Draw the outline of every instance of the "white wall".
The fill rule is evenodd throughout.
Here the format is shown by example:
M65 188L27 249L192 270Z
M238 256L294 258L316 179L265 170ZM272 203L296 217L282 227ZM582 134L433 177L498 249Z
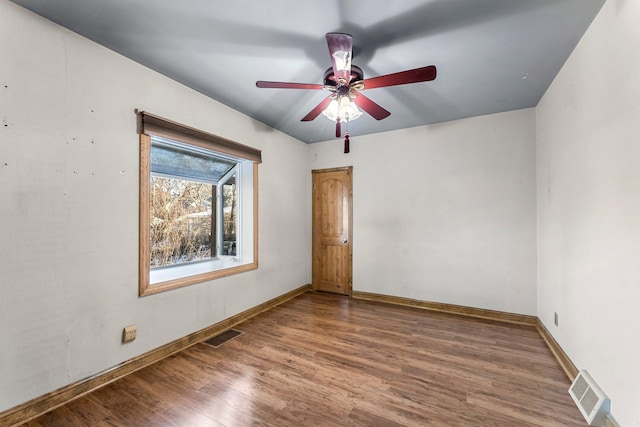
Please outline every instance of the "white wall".
M535 118L533 109L516 111L366 136L352 135L350 154L343 154L342 139L310 145L310 168L317 169L353 165L354 271L353 286L355 290L532 315L536 313Z
M309 207L299 202L307 199L307 146L191 90L6 1L0 2L0 301L0 411L96 373L310 282ZM138 239L138 143L134 107L262 149L264 162L259 166L259 270L143 298L137 297ZM128 345L119 343L123 326L138 325L138 339Z
M640 318L638 307L640 301L640 2L629 0L608 0L537 107L538 215L539 266L538 271L538 315L579 368L588 370L612 400L612 411L622 426L640 426ZM559 327L553 325L553 312L559 313Z

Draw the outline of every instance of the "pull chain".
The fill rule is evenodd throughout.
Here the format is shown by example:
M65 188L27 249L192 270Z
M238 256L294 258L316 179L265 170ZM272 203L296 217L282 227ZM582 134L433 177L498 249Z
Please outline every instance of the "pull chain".
M345 154L350 152L350 143L348 131L348 121L346 121L345 129L344 146L344 152Z

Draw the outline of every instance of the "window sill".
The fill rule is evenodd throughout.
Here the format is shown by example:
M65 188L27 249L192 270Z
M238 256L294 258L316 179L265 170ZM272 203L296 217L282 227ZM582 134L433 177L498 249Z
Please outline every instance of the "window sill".
M144 296L158 293L184 286L199 283L256 269L258 268L257 262L250 262L237 260L232 257L223 257L215 260L193 263L173 267L153 269L149 273L149 281L150 285L143 289L141 289L140 296Z

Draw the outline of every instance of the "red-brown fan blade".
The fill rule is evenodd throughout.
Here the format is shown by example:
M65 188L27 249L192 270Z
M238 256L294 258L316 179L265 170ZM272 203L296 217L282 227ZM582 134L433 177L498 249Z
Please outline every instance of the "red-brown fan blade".
M436 66L430 65L432 66L423 67L385 75L363 80L364 89L369 89L414 83L435 80L437 73Z
M344 84L349 84L351 77L352 42L352 36L341 33L327 33L326 38L332 63L333 70L337 85L340 86L340 81L344 81Z
M322 113L322 111L326 109L332 99L332 95L331 95L326 98L306 115L306 116L301 119L301 121L311 121L315 119L318 115Z
M339 119L336 122L336 136L337 138L341 137L341 123Z
M389 116L391 113L370 99L366 97L360 93L352 90L352 93L355 93L357 95L354 100L357 106L361 108L377 120L381 120Z
M317 84L295 83L283 82L261 81L257 81L255 85L259 88L268 88L291 89L302 89L319 90L323 89L323 85Z

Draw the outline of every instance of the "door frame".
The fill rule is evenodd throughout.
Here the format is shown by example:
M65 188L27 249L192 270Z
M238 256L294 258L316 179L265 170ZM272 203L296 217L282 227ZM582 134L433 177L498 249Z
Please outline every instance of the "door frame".
M315 181L314 176L317 174L343 171L347 173L348 179L348 195L347 199L348 207L348 231L347 244L348 252L346 265L347 285L346 295L351 298L353 290L353 166L340 167L323 169L316 169L312 170L312 216L311 220L312 230L312 286L314 292L318 290L316 276L318 273L314 268L314 262L316 255L316 233L314 221L316 199L315 194Z

